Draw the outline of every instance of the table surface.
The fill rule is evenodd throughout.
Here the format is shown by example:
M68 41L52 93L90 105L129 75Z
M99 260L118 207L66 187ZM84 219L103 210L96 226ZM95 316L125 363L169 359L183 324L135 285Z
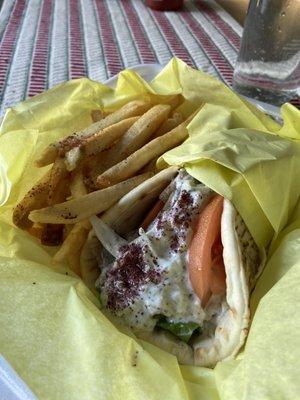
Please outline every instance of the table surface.
M242 35L242 27L235 18L242 22L246 12L248 0L209 0L185 0L183 10L176 12L159 12L147 8L142 0L4 0L0 13L0 116L4 114L6 108L10 107L29 97L37 94L67 80L85 76L98 81L104 81L124 69L139 64L158 63L164 65L174 56L180 58L189 65L214 75L230 86L232 82L233 71ZM223 4L227 11L219 3Z
M145 63L155 63L166 64L173 56L177 56L190 65L217 76L227 84L231 84L234 66L243 28L218 4L213 0L186 0L184 8L179 12L158 12L147 8L142 0L4 0L0 15L0 112L26 98L39 93L59 83L69 79L87 76L94 80L103 81L127 67Z

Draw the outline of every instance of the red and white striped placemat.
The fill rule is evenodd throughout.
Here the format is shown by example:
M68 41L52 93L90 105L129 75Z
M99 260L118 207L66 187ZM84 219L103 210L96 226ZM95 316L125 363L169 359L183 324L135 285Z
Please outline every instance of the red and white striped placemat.
M243 28L213 0L186 0L184 8L181 12L158 12L147 8L142 0L4 0L0 15L0 115L8 107L66 80L86 76L99 81L103 81L125 68L142 63L155 63L166 64L173 56L177 56L189 64L217 76L227 84L231 84L234 65Z

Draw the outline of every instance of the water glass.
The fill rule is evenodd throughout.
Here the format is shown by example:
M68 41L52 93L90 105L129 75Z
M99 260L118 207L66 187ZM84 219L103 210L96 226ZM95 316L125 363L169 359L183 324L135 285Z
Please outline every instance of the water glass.
M250 0L247 16L245 22L243 35L240 49L234 73L233 86L238 92L249 97L275 105L280 105L287 101L300 95L300 0Z

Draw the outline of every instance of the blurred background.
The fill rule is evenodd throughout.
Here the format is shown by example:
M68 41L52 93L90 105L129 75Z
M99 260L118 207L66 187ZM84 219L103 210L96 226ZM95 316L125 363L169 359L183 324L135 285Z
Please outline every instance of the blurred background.
M289 100L299 108L300 68L300 0L251 0L251 6L247 15L250 0L185 0L181 9L174 11L158 11L145 6L158 0L0 0L1 6L0 14L0 117L10 107L27 98L40 93L64 81L85 76L102 82L124 70L140 64L156 64L165 65L174 55L191 66L213 75L246 96L278 106Z
M243 25L245 19L248 6L249 2L249 0L217 0L218 3L229 13L242 25Z

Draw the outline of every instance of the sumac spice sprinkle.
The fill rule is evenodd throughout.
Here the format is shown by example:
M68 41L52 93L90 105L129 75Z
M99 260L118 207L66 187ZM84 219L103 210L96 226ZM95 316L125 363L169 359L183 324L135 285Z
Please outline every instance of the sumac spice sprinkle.
M187 234L192 221L192 216L194 212L195 207L193 198L191 194L186 190L182 190L179 196L171 205L170 209L162 211L158 216L156 220L156 228L160 233L161 237L165 236L167 232L171 233L171 239L170 248L172 252L178 252L180 248L184 249L187 244Z
M139 294L141 287L148 282L159 283L161 279L161 273L154 268L147 265L144 258L145 246L136 243L132 243L122 247L120 250L120 254L114 266L107 272L105 285L107 289L107 293L108 297L107 302L107 307L112 311L118 311L129 306Z
M65 154L66 153L72 149L81 145L81 139L74 135L71 135L67 137L59 144L58 152L60 156L64 156Z
M178 206L182 209L186 209L193 204L193 199L190 193L189 193L185 190L183 190L178 201Z

